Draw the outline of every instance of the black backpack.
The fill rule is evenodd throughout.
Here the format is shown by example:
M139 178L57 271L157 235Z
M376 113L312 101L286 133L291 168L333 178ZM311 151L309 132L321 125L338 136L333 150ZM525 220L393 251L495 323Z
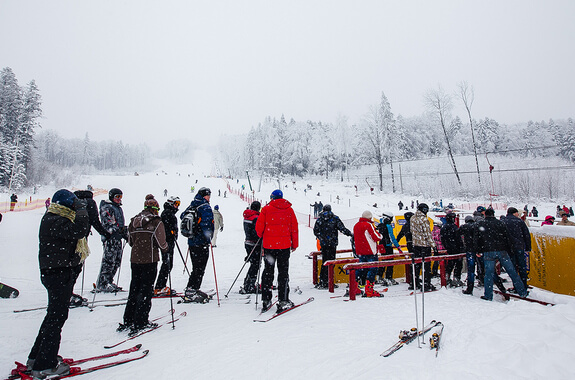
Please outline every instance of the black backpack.
M199 229L199 225L201 218L199 217L197 207L191 207L185 210L181 218L180 231L183 236L188 238L194 235Z

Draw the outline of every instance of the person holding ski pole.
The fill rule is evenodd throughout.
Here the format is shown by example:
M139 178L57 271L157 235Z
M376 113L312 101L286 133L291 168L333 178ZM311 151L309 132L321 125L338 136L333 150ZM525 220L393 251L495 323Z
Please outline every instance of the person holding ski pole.
M289 263L290 253L296 250L299 244L299 235L297 219L290 202L283 198L283 192L278 189L272 192L270 196L271 201L263 208L256 223L256 233L262 240L262 246L264 250L264 269L262 277L262 310L267 310L271 307L272 289L274 277L274 269L277 261L278 273L278 302L277 311L280 312L295 306L289 298Z
M243 212L243 224L245 236L244 246L247 254L244 261L249 261L250 265L244 280L244 283L239 292L241 294L252 294L257 292L257 286L256 282L262 254L262 242L256 231L256 224L260 214L261 204L259 201L253 201L248 209Z
M202 186L198 191L194 199L188 207L180 216L182 220L189 210L195 210L197 217L194 223L193 231L188 240L190 254L192 265L192 270L185 291L184 302L207 303L209 299L208 295L200 290L209 257L209 249L214 230L214 220L212 208L209 203L211 195L211 189Z
M71 367L58 358L62 329L68 317L70 300L76 276L75 272L80 264L81 254L77 253L78 241L87 235L90 228L88 214L86 208L86 201L78 199L73 193L65 189L61 189L54 194L51 203L40 224L39 237L39 263L42 283L48 294L48 305L45 316L33 346L28 356L26 365L34 378L43 378L56 375L65 375L69 373Z
M166 286L170 273L173 267L173 260L176 241L178 237L178 221L176 215L181 202L179 197L175 196L171 196L163 205L164 209L161 214L161 219L165 229L166 241L168 245L168 250L162 253L162 262L154 290L154 295L170 295L176 291Z
M148 194L145 199L143 210L131 219L128 229L128 243L131 248L131 279L128 299L123 317L123 323L119 324L118 331L130 330L130 335L134 335L144 329L156 327L157 324L149 322L148 318L152 303L154 281L157 273L157 264L160 259L159 250L165 252L169 249L166 241L165 228L159 214L159 204L152 194Z
M123 211L121 207L122 205L123 192L117 188L111 188L108 194L108 199L100 201L100 217L102 225L108 232L110 236L102 236L103 248L103 253L101 267L97 282L97 291L106 292L117 292L123 289L117 285L113 283L113 279L121 264L123 249L122 239L128 240Z

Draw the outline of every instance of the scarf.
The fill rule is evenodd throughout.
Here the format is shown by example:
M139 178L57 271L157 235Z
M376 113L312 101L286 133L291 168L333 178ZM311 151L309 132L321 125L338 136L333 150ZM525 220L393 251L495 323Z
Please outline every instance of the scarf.
M48 208L48 212L55 214L68 219L73 223L75 222L76 212L69 208L56 203L52 203ZM84 262L86 258L90 255L90 251L88 246L86 236L78 240L75 251L80 257L80 263Z

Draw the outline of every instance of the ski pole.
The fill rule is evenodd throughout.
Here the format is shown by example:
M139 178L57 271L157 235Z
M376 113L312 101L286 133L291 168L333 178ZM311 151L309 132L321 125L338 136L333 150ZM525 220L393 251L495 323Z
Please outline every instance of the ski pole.
M263 248L262 248L259 259L258 264L258 272L256 286L256 295L255 306L257 311L258 303L258 297L259 291L261 288L260 276L261 270L261 262L263 255Z
M422 252L422 293L421 291L422 299L422 329L424 329L422 333L422 335L421 344L425 344L425 328L424 330L425 322L425 317L424 319L425 311L425 305L424 298L426 281L425 280L425 253Z
M94 306L95 302L96 294L97 294L97 290L96 283L93 283L93 288L94 294L93 298L92 307L91 306L90 311L93 311Z
M119 284L120 275L121 271L121 265L123 256L123 252L125 247L125 243L122 241L121 240L122 248L120 256L117 279L116 284L117 286L115 291L114 294L117 295Z
M82 264L82 276L81 291L81 295L83 298L84 283L85 267L85 260Z
M212 258L214 275L216 292L218 302L218 306L220 306L220 300L218 287L216 271L215 264L215 260L213 251L213 247L210 243L211 254Z
M412 260L412 273L413 271L412 279L412 283L414 290L413 295L414 293L415 308L416 328L416 332L418 336L417 339L418 343L418 347L421 348L420 344L419 333L419 324L418 320L417 301L416 292L417 288L416 277L415 263L414 256L413 254L411 258Z
M184 261L184 267L185 267L184 271L187 271L187 261L190 251L189 245L188 248L185 260ZM188 273L189 275L189 270Z
M174 310L173 305L172 289L171 272L171 270L168 274L169 279L170 295L170 305L172 312L171 311L172 325L172 329L175 329L174 313L173 310ZM169 260L170 260L169 256L168 259ZM169 264L168 264L169 266L171 265Z
M190 276L190 273L188 269L186 263L187 259L187 257L185 261L184 258L179 246L176 240L175 242L176 246L182 260L184 265L184 274L187 270L188 276ZM188 254L189 252L189 246L188 248Z
M247 258L241 268L239 272L233 282L228 291L225 295L224 297L227 298L231 290L235 284L240 275L244 268L246 264L250 261L251 257L261 238L260 238L256 244L255 244Z

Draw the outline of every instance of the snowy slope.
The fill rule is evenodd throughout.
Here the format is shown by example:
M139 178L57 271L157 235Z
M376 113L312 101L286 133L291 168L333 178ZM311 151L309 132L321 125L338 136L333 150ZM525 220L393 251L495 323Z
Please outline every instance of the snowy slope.
M182 198L182 208L191 202L190 185L212 188L212 206L218 204L223 215L225 226L214 252L221 303L175 305L176 313L187 311L188 316L177 322L175 330L165 327L134 340L150 350L150 356L140 361L82 377L86 379L168 379L172 378L217 379L317 379L380 378L397 379L428 378L452 379L497 378L520 379L554 376L559 379L574 378L575 371L571 363L572 343L575 338L575 298L533 289L532 296L557 303L553 308L521 301L504 302L496 296L492 303L480 300L481 290L477 289L473 297L461 295L461 289L445 289L425 295L425 322L435 319L445 323L441 349L437 359L426 343L421 350L415 341L387 359L378 355L395 342L399 331L415 326L414 300L403 283L390 289L384 298L344 302L342 298L331 298L327 291L314 289L311 280L311 261L305 255L316 248L311 228L300 224L300 248L293 253L290 263L290 287L302 289L301 294L294 293L290 296L295 302L315 297L312 303L265 324L252 322L259 312L254 303L244 304L237 292L245 270L227 299L223 298L242 265L245 254L243 246L242 213L247 204L234 195L223 196L226 181L216 178L204 178L201 167L209 174L211 170L210 162L196 162L186 166L166 166L154 173L142 173L138 176L86 176L69 185L83 189L88 183L97 188L120 187L124 192L124 212L128 220L142 209L145 194L152 193L163 203L163 189ZM14 360L25 361L44 315L43 310L16 314L12 310L45 305L46 293L40 282L37 260L37 232L43 209L33 211L6 214L0 226L1 265L0 281L17 287L22 292L18 299L0 299L0 375L8 375ZM66 357L92 356L106 352L102 346L120 341L123 335L114 331L122 319L123 307L115 307L96 307L92 313L86 308L73 309L64 328L60 353ZM355 189L338 184L313 182L313 192L303 193L306 182L301 181L282 189L298 213L307 214L311 203L317 199L332 204L335 213L346 219L358 217L364 209L394 211L399 198L365 194L355 195ZM89 241L92 252L86 263L84 295L91 300L90 289L98 274L102 249L96 232ZM188 281L177 252L172 278L174 288L181 291ZM124 254L119 284L128 289L130 273L128 247ZM169 299L154 299L150 317L166 314L170 307ZM201 287L205 290L215 288L211 258ZM276 184L264 182L257 196L265 201ZM117 295L97 295L96 299L115 299L128 296L124 293ZM184 255L187 246L184 237L178 241ZM347 239L341 239L340 248L350 248ZM342 198L342 204L335 203L336 194ZM81 276L75 290L81 292ZM257 188L259 179L252 178L252 184ZM248 181L232 184L237 188ZM336 294L343 294L343 287L336 290ZM378 209L370 208L377 201Z

